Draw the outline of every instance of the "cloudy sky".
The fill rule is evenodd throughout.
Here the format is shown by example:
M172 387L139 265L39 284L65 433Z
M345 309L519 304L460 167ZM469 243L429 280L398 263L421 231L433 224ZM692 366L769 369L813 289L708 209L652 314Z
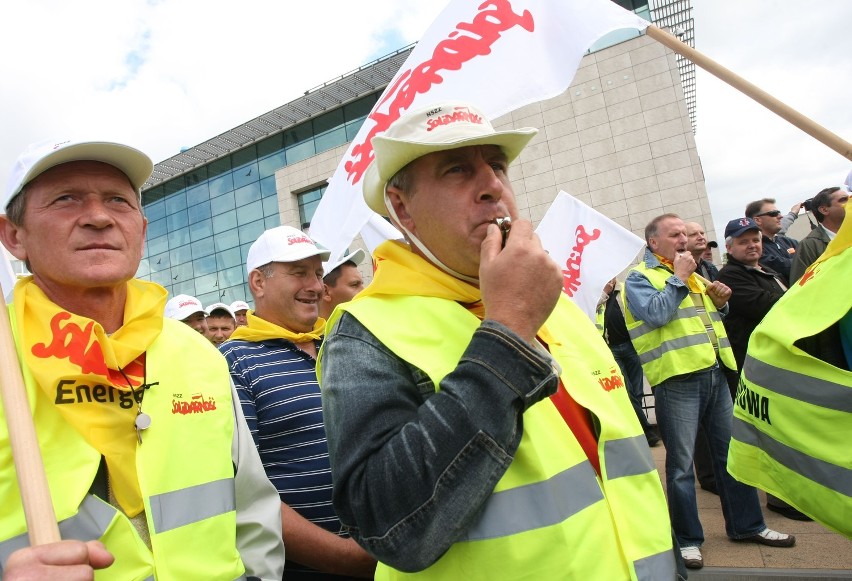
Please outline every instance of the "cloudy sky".
M0 29L0 129L0 178L4 182L18 153L26 144L46 138L93 135L132 143L160 161L291 100L314 87L418 39L446 1L372 0L368 4L341 0L307 3L255 0L241 2L173 0L80 0L73 2L30 0L6 5ZM696 48L844 138L852 141L852 109L849 105L852 53L848 37L852 14L852 1L695 0ZM697 141L718 232L727 220L740 215L747 201L766 195L776 197L784 209L829 185L841 184L852 163L701 70L697 82L698 122Z

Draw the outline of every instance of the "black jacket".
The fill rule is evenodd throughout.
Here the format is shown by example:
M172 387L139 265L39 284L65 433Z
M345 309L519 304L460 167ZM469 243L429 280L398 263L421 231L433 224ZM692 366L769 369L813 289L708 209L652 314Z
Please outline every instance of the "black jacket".
M727 264L720 270L718 280L728 286L732 292L729 302L729 312L723 320L736 360L738 369L742 369L750 335L776 302L782 297L785 291L775 278L778 277L786 287L786 282L780 274L762 265L763 271L743 264L729 255Z
M774 242L764 235L762 237L763 253L760 260L760 264L780 274L785 285L789 285L790 279L790 272L793 260L797 251L798 246L798 242L793 239L779 234L775 236Z

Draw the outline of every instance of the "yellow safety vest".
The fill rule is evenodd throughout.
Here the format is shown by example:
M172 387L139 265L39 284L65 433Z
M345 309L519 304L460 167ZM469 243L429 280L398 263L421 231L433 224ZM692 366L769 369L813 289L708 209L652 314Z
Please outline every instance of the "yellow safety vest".
M716 362L716 354L704 324L698 314L691 297L687 296L680 304L674 316L666 325L656 328L641 320L637 320L630 311L625 294L623 304L626 325L634 346L640 358L644 373L650 384L655 386L672 377L709 368ZM738 368L720 315L715 306L706 294L702 293L702 300L718 340L719 357L724 365L733 371ZM632 269L646 277L656 289L663 290L672 273L663 267L648 268L643 261Z
M159 383L145 392L142 409L153 418L150 427L143 432L143 443L137 447L137 468L152 549L148 548L128 518L122 512L88 492L101 462L101 454L89 445L76 430L68 425L43 389L39 388L26 368L23 373L62 539L101 540L116 559L112 567L96 572L96 580L188 579L229 580L244 578L244 567L236 547L236 524L234 478L231 450L233 434L232 394L226 362L204 338L183 323L165 319L162 332L146 353L148 381ZM12 551L28 546L25 521L5 423L0 421L0 563L4 563ZM73 397L91 398L93 386L72 385ZM14 309L8 308L15 329Z
M660 481L616 363L586 315L563 296L541 333L564 371L563 383L573 398L592 413L600 430L598 449L603 476L599 478L575 437L549 398L525 411L523 437L511 465L497 485L479 521L434 564L419 573L404 573L380 563L375 579L622 579L645 580L674 579L675 571L668 514ZM328 324L332 325L344 310L350 312L386 346L403 359L427 373L438 389L442 378L454 369L481 321L455 302L432 297L369 297L341 305Z
M848 537L852 537L852 381L852 372L837 368L802 351L794 344L801 338L814 336L834 324L852 309L852 247L822 262L785 293L751 335L748 351L736 396L732 438L729 449L728 470L735 478L777 496L822 524Z

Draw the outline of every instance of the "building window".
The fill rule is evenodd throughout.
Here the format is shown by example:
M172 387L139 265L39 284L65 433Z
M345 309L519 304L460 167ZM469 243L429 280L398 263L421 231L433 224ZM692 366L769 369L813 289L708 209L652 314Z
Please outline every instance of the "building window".
M301 229L309 229L311 221L323 195L327 188L327 184L298 194L298 200Z

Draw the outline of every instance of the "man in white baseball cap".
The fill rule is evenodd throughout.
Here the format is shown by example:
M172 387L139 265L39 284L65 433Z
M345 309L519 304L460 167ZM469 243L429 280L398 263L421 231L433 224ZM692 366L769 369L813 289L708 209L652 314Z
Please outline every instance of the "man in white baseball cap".
M372 283L350 302L339 305L331 317L317 372L321 382L330 460L334 473L334 499L341 520L360 544L381 561L377 576L399 578L421 570L430 578L527 579L675 579L675 562L664 494L647 444L611 353L589 318L562 294L562 271L544 250L529 221L520 218L508 173L510 164L537 132L531 128L496 131L483 113L466 103L443 102L407 112L372 140L375 159L364 175L364 197L371 209L390 216L410 244L389 240L373 251L377 269ZM511 232L506 239L495 222L511 217Z
M342 529L332 504L331 477L319 386L316 379L315 362L326 321L318 316L322 292L323 262L331 253L313 242L307 234L286 225L265 231L249 248L247 262L249 288L256 308L247 314L248 324L235 330L228 341L218 347L227 361L246 416L268 476L279 491L281 520L287 545L287 575L296 579L320 578L332 580L331 574L371 578L376 562L348 536L339 536Z
M0 240L17 259L26 261L32 276L18 281L9 310L45 468L57 519L61 521L63 541L31 547L9 444L9 428L0 410L0 546L9 547L2 560L2 578L53 579L92 578L95 568L99 579L246 579L281 580L284 559L275 492L264 475L222 359L208 341L181 324L164 317L167 292L159 285L134 278L142 256L146 229L139 190L152 172L152 162L143 152L119 143L63 141L32 146L21 155L0 198Z
M236 327L236 317L230 306L223 303L218 302L210 305L205 309L207 316L207 325L208 329L205 336L217 347L221 344L229 339Z
M236 321L236 326L245 326L247 322L246 316L248 311L250 308L249 304L244 301L238 300L231 303L230 308L233 313L234 313Z
M323 280L323 293L320 308L320 317L327 319L338 304L352 300L364 287L364 282L358 267L366 255L365 251L360 248L351 253L347 252L344 256L336 261L323 262L324 275Z
M166 304L164 313L167 318L180 321L187 325L202 335L207 336L208 328L207 317L207 313L199 300L195 297L184 294L179 294L170 299Z

